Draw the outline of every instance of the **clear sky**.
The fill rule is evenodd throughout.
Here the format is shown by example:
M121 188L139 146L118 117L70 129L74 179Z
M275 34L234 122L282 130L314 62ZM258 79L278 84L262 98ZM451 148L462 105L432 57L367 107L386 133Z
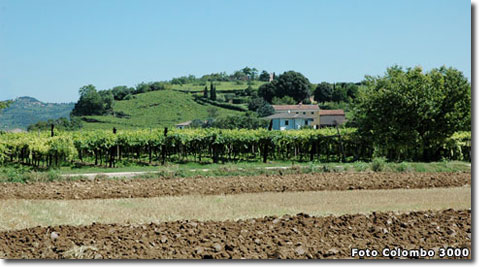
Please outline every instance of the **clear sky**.
M443 65L452 66L462 71L470 80L471 74L471 3L466 0L246 0L180 0L174 1L150 0L0 0L0 100L24 96L31 96L47 102L68 102L77 100L79 87L91 83L99 89L108 89L117 85L133 86L144 81L158 81L189 74L199 75L225 71L229 73L247 66L279 73L289 70L301 72L312 82L361 81L365 75L382 75L387 67L396 64L410 66L420 65L426 70Z

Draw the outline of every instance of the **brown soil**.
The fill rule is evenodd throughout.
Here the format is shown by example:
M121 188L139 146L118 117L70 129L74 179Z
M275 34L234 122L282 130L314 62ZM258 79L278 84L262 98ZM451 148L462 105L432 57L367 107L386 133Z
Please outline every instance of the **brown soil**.
M206 195L269 192L300 191L335 190L382 189L413 188L456 187L471 184L471 173L323 173L317 174L266 175L258 176L224 177L220 178L212 177L157 179L134 179L108 180L104 179L63 182L33 183L29 184L13 183L0 183L0 199L78 199L151 197L164 196L174 196L190 194L199 194Z
M272 258L306 259L351 258L351 248L374 249L381 251L386 247L408 249L433 249L437 251L442 247L465 248L471 249L471 210L445 210L414 212L401 214L391 213L374 213L370 215L352 215L320 217L313 217L301 214L295 216L271 217L245 220L216 222L185 221L167 222L159 224L131 225L105 224L96 224L80 227L70 226L40 227L0 233L0 258L6 258L141 258L145 259L158 258L213 258L217 259L232 258L247 258L251 259Z

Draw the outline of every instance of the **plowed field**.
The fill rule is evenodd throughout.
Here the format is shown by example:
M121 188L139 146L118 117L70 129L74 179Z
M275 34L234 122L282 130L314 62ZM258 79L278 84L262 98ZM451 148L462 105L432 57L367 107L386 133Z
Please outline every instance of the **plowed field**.
M6 183L0 184L0 199L70 199L143 198L163 196L177 196L191 194L211 195L268 192L304 191L341 190L377 189L395 189L402 188L407 189L446 187L457 187L471 184L471 173L371 173L329 173L256 176L226 177L221 178L211 177L159 179L86 180L67 182L54 182L25 184L15 183Z
M438 254L439 248L446 246L471 249L471 210L445 210L440 212L428 211L414 212L402 214L390 213L375 213L371 215L352 215L320 217L313 217L302 214L294 216L272 217L234 221L181 221L139 225L100 224L78 227L70 226L40 227L0 233L0 257L5 258L140 258L146 259L157 258L213 258L217 259L240 258L260 259L273 258L310 259L351 258L351 248L374 249L380 251L386 247L406 249L434 249Z
M134 259L262 259L275 258L290 259L308 259L359 258L351 255L352 249L373 249L379 252L378 258L390 258L382 254L384 248L411 249L424 248L435 252L434 258L439 258L440 248L469 249L465 259L471 257L471 173L333 173L216 177L132 179L90 179L66 182L20 183L0 183L0 195L2 212L0 225L0 258L30 258ZM310 213L318 217L307 215L300 212Z

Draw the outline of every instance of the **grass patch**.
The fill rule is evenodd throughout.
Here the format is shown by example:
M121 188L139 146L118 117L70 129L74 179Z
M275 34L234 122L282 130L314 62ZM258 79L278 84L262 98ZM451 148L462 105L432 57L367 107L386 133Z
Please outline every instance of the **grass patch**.
M233 220L260 217L271 215L281 216L285 214L296 214L301 212L317 216L368 213L375 211L403 211L436 210L452 208L457 209L466 209L471 207L471 191L470 187L452 188L377 190L288 192L278 193L273 192L227 195L204 196L196 195L187 195L176 197L139 198L127 199L60 200L19 200L11 199L0 201L0 231L38 226L61 225L88 225L94 222L99 223L144 223L194 219L201 220Z
M115 172L149 172L144 174L134 175L131 177L154 178L164 177L169 178L183 177L236 176L267 175L276 175L310 173L329 172L358 172L375 171L400 172L471 172L471 164L467 162L450 161L450 162L417 163L413 162L389 163L382 160L377 162L329 163L310 162L294 163L288 161L272 162L267 164L260 162L249 162L218 164L203 164L191 162L182 164L170 163L163 166L145 166L133 165L115 168L110 168L83 166L78 168L64 167L59 169L41 170L36 170L31 167L16 164L0 167L0 182L17 182L21 183L32 182L65 181L83 179L82 174L100 174L95 177L102 179L107 178L102 174L107 174ZM66 178L65 174L73 174Z

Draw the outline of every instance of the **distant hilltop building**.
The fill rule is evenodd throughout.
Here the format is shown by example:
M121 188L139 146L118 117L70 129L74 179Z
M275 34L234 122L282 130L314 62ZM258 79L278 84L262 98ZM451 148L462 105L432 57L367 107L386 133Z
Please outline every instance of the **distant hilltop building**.
M275 74L276 73L272 72L270 73L269 82L270 82L274 80Z

